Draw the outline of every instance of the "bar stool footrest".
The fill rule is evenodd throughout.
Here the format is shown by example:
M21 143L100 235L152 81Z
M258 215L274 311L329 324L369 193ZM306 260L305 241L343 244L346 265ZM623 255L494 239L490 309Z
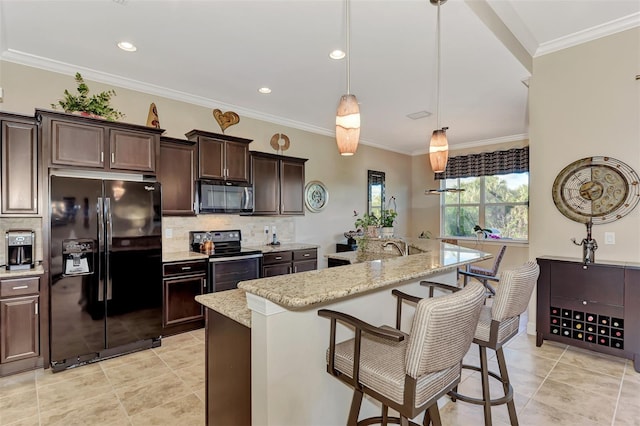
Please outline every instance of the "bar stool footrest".
M484 405L485 401L480 398L476 398L461 394L457 392L452 390L448 394L454 402L458 399L462 401L478 405ZM490 405L495 406L505 404L513 400L513 389L511 385L512 384L508 384L508 390L503 397L490 400ZM487 371L488 375L499 381L503 383L501 375L491 371ZM481 368L476 366L462 364L462 368L468 369L476 371L481 372Z
M357 422L357 426L364 426L380 424L381 426L383 423L383 416L374 416L376 417L371 417L360 420ZM400 417L387 417L387 423L394 424L401 424ZM409 420L408 421L409 426L422 426L418 424Z

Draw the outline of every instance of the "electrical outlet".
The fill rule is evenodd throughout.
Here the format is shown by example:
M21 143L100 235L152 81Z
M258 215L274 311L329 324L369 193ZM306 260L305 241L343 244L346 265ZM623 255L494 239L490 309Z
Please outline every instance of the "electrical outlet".
M173 236L173 230L170 228L166 228L165 231L165 238L172 238Z
M615 232L605 232L604 234L605 244L610 245L614 245L615 243Z

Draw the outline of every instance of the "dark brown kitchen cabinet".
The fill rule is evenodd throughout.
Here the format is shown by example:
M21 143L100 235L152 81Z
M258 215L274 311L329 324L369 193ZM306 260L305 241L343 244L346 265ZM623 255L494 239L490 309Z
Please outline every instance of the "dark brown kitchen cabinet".
M249 182L249 144L252 140L198 130L192 130L185 135L189 140L198 142L198 179L224 180L238 182Z
M640 373L640 330L637 326L640 322L640 266L632 266L621 263L604 264L600 263L585 265L581 262L562 258L541 257L537 259L540 269L537 290L536 342L539 347L546 339L634 360L634 369Z
M313 270L317 269L317 249L308 249L281 251L270 253L263 254L263 277L282 275Z
M0 281L0 376L34 368L43 365L40 358L39 315L39 277L26 277L24 278L4 279Z
M0 114L1 162L0 193L1 191L0 212L3 216L14 215L38 215L38 153L37 128L35 118L11 114Z
M111 122L99 119L55 112L37 110L37 114L42 124L42 133L44 144L43 150L49 158L49 165L53 167L65 167L99 169L104 171L131 172L141 173L147 175L155 175L158 161L160 134L165 130L118 122Z
M254 186L254 215L304 215L304 202L303 195L304 191L305 169L306 159L283 156L253 151L251 151L251 168L252 182Z
M163 263L163 317L162 321L163 335L173 334L204 327L204 309L202 305L195 301L195 297L204 293L206 289L206 275L207 263L205 259L196 261L184 261Z
M162 215L167 216L191 216L195 215L194 205L195 201L196 157L196 142L165 137L161 137L160 148L160 163L157 176L158 180L162 185Z

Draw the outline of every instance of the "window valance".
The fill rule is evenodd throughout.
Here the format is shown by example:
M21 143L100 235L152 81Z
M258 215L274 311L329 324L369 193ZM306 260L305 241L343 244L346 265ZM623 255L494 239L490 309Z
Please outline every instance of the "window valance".
M456 178L487 176L502 174L529 172L529 147L523 147L500 151L488 152L451 157L448 160L445 172L439 173L435 173L435 179Z

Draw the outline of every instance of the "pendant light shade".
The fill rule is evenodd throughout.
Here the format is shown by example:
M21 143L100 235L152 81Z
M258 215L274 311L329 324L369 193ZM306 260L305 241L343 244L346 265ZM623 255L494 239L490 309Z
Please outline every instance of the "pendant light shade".
M350 93L350 7L349 0L345 0L346 40L346 48L347 94L341 96L336 113L336 141L340 154L344 156L350 156L356 153L360 134L360 114L359 107L356 96Z
M429 149L429 156L432 169L434 173L441 173L445 171L448 158L448 143L446 135L447 126L441 129L434 130L432 134Z
M429 154L431 167L434 173L441 173L445 171L448 158L448 143L446 135L447 126L433 131L430 142L429 149ZM437 83L436 90L436 117L437 127L440 127L440 113L441 57L441 35L440 12L440 6L447 0L429 0L433 5L437 6L437 13L436 38L437 42L436 49L436 79Z
M336 138L339 151L341 155L346 156L352 155L356 152L360 133L360 116L358 103L355 95L351 94L341 95L336 114Z

